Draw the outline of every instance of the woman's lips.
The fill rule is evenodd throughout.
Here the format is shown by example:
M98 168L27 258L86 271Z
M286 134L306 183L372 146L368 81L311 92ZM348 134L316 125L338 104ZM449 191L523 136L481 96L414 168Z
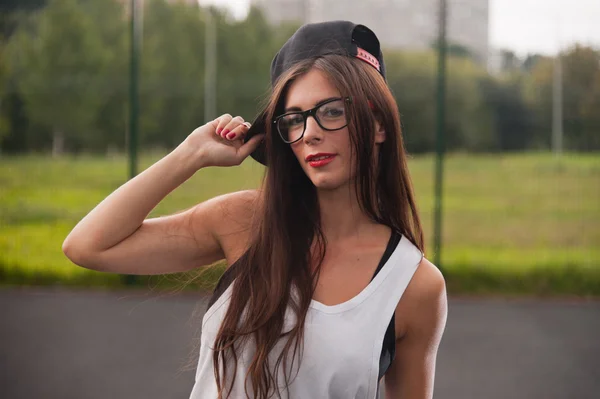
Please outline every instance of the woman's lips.
M336 155L329 155L325 156L317 157L320 159L316 159L308 161L308 164L312 167L322 167L328 164L334 160L335 156Z

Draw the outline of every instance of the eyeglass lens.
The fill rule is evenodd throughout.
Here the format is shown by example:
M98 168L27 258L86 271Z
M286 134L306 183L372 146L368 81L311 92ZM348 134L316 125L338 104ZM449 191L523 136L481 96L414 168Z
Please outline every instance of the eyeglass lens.
M341 99L326 103L318 107L313 114L320 127L326 130L337 130L347 126L347 114L344 101ZM306 127L305 114L299 112L297 113L288 113L277 120L277 128L284 141L289 142L293 142L299 140L302 136Z

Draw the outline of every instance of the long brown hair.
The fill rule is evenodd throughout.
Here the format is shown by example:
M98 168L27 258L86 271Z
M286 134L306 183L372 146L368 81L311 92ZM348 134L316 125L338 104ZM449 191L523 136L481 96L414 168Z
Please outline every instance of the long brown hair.
M220 398L228 398L234 383L239 354L246 345L252 345L251 357L245 380L246 396L263 399L280 395L280 389L290 385L292 370L299 363L302 353L304 323L326 249L326 241L321 228L316 189L303 171L289 145L284 143L272 129L271 123L267 123L266 140L268 166L263 183L261 201L248 250L239 260L229 306L215 340L213 363ZM399 115L396 103L382 76L372 67L362 61L341 55L328 56L307 60L292 67L275 85L267 110L267 122L282 113L285 96L291 82L314 68L323 72L344 97L351 96L349 129L356 168L356 194L362 211L374 221L386 225L405 236L424 252L423 235L407 166ZM384 127L386 135L375 160L374 125L376 120ZM290 327L286 322L286 311L294 322Z

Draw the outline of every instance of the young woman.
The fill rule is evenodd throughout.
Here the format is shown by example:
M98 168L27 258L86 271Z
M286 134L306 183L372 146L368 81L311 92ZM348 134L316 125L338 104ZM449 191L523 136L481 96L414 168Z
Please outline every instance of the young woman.
M432 397L436 354L445 325L447 308L444 280L438 269L423 257L423 237L407 166L396 103L385 81L385 70L378 40L369 28L342 21L305 25L293 35L274 58L271 73L273 89L269 104L253 124L227 114L193 131L175 150L111 194L84 218L66 238L62 250L75 263L95 270L132 274L156 274L188 271L226 258L229 267L222 278L203 318L200 355L192 398L375 398L383 382L386 398L419 399ZM204 167L239 165L249 155L268 166L261 189L228 194L201 203L190 210L170 216L147 219L148 214L167 194Z

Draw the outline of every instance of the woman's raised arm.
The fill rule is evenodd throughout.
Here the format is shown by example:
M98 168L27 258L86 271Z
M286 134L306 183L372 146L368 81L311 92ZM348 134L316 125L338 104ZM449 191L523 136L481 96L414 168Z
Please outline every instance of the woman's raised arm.
M199 169L210 166L238 166L257 146L262 137L256 136L244 144L242 139L249 126L239 117L233 118L227 114L196 129L177 148L143 172L114 191L78 223L64 241L63 250L67 257L80 266L101 271L131 274L159 274L186 271L199 266L209 264L225 256L220 241L220 228L227 214L235 215L239 207L247 203L248 195L243 193L230 194L207 201L188 210L174 215L150 219L146 219L154 207L172 191L188 179ZM222 131L229 131L227 138L221 136Z

